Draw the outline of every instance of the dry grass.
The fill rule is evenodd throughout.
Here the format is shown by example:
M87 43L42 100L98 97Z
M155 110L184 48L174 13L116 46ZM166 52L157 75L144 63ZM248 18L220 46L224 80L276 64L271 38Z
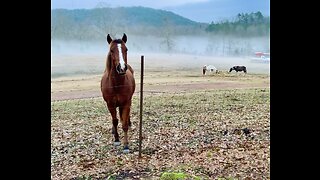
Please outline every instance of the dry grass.
M270 179L270 100L270 81L268 64L248 64L248 74L238 73L227 73L228 67L236 62L243 64L248 61L242 58L229 58L221 59L187 55L175 56L172 63L172 55L161 56L154 54L146 56L144 84L145 96L144 100L143 145L143 159L137 159L138 149L138 138L139 100L137 94L133 97L132 114L133 127L130 132L130 154L122 154L121 147L117 148L112 145L111 118L101 97L100 90L100 81L104 63L104 57L83 56L81 59L74 56L53 58L53 73L51 85L51 97L60 93L67 96L74 92L88 92L88 97L100 97L98 98L74 99L51 102L51 179L159 179L164 172L180 172L186 174L190 177L199 177L203 179L212 179L232 177L242 179ZM130 64L134 67L137 85L136 89L139 93L140 71L140 55L132 55ZM213 64L220 69L221 73L202 76L202 64ZM250 131L249 137L241 131L247 127ZM123 136L120 124L120 137ZM84 73L85 68L92 69Z
M52 179L69 179L73 178L82 179L90 178L97 179L105 179L109 178L118 179L159 179L163 172L181 172L206 179L215 179L219 177L235 177L241 179L270 179L270 135L270 121L269 89L251 89L198 91L182 93L164 93L156 95L146 95L144 99L143 130L143 146L142 159L138 160L138 137L139 101L138 96L133 96L132 119L133 126L130 132L130 154L123 154L121 147L117 148L112 145L113 138L111 132L111 118L102 99L98 98L52 102L51 116L52 114L51 129L52 142L51 147L52 154L51 161ZM241 131L245 128L250 129L250 134L246 135ZM120 125L120 137L124 137Z

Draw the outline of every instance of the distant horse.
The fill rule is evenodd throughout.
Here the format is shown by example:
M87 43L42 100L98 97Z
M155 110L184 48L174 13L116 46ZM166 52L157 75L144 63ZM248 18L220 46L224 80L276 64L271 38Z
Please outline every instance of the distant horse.
M203 68L203 75L205 75L207 71L212 72L218 73L218 71L216 67L212 65L204 65Z
M135 90L135 85L134 72L130 65L127 62L127 52L128 50L126 46L127 38L126 34L123 35L122 39L117 39L113 40L108 33L107 37L107 41L109 44L109 51L107 57L106 63L106 67L101 81L101 90L103 97L107 104L108 109L111 114L113 123L112 132L114 135L114 145L120 145L119 136L117 128L118 125L117 112L116 108L119 107L119 113L120 119L124 133L124 152L127 153L129 152L128 139L128 129L131 124L130 119L130 110L132 99L133 94Z
M233 70L237 71L235 72L241 71L239 72L244 71L244 73L247 73L247 70L245 66L232 66L234 67L230 68L229 72L231 72Z

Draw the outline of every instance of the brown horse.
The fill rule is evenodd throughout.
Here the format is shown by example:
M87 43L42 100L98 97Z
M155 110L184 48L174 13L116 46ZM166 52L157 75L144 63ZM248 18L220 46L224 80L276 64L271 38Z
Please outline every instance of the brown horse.
M128 129L131 124L130 119L130 110L132 99L133 94L135 90L135 85L134 72L130 65L127 62L127 48L125 43L127 42L127 37L125 33L121 39L117 39L113 40L108 33L107 37L107 41L110 47L107 57L106 63L106 67L101 81L101 89L103 97L107 104L108 109L111 114L113 123L112 132L114 135L114 145L120 145L119 136L117 128L118 125L117 112L116 108L119 107L119 113L120 119L124 133L124 152L127 153L129 152L128 141Z

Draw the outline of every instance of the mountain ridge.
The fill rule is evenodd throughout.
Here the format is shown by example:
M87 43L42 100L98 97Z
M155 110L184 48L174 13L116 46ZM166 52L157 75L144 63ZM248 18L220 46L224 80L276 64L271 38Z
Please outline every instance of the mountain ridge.
M168 10L156 9L140 6L134 6L130 7L118 7L114 8L108 7L100 7L92 9L51 9L51 39L66 39L89 40L96 40L107 34L115 35L120 32L125 32L134 35L149 35L167 37L174 35L201 35L219 33L215 30L219 28L223 35L225 32L233 34L235 32L240 36L244 34L251 35L268 34L269 24L256 26L255 24L246 24L242 23L234 24L230 23L231 21L222 22L217 25L213 24L197 22L177 14ZM253 15L258 13L246 13L243 17L249 20L254 17ZM265 33L256 33L257 29L260 32L267 32ZM246 23L251 21L243 21ZM259 13L264 18L260 12Z
M204 29L209 24L196 22L176 14L170 11L139 6L133 7L123 7L111 8L107 7L91 9L76 9L72 10L66 9L51 9L51 34L52 38L65 38L70 39L85 33L92 39L100 38L101 34L120 32L128 32L132 34L140 34L152 32L155 35L159 35L165 32L175 34L183 32L184 33L194 33Z

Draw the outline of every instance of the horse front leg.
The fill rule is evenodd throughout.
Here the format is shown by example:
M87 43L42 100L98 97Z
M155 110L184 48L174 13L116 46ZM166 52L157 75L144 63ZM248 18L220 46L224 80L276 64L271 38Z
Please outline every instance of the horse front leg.
M117 146L121 144L119 140L119 135L117 129L118 124L118 120L116 116L116 107L108 107L110 113L112 117L112 123L113 125L112 130L112 134L114 134L114 139L115 137L114 144L116 146Z
M123 152L125 153L129 153L128 138L128 132L130 121L130 106L127 106L123 107L119 107L120 117L121 122L123 131L124 131L124 148Z

